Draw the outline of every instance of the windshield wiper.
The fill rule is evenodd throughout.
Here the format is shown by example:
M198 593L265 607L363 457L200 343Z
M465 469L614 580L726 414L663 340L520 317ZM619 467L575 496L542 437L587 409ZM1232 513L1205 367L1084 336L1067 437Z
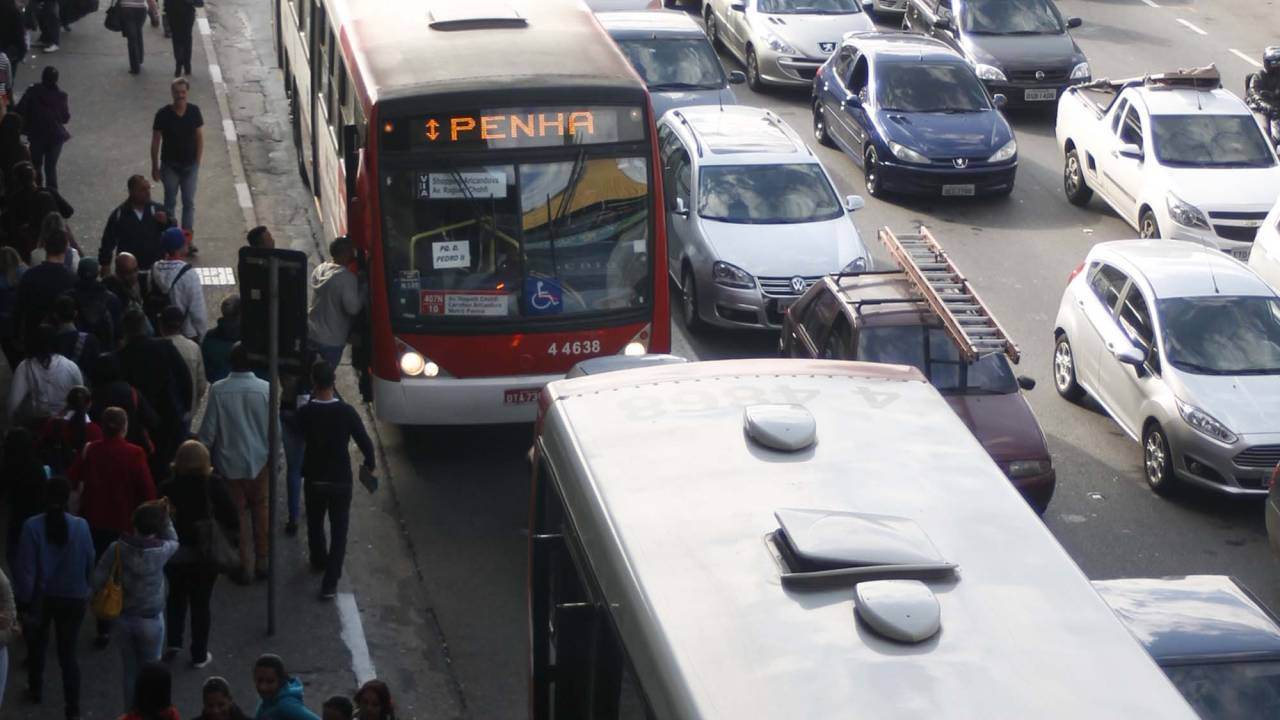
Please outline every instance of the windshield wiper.
M1247 369L1233 370L1230 374L1241 375L1259 375L1280 374L1280 368L1249 368Z
M1231 374L1231 371L1225 371L1200 365L1186 361L1170 359L1169 362L1176 367L1188 370L1196 373L1212 375L1222 375Z
M690 83L682 82L671 82L667 83L661 83L650 85L647 88L652 91L659 91L680 90L684 89L691 90L712 90L719 89L720 85Z

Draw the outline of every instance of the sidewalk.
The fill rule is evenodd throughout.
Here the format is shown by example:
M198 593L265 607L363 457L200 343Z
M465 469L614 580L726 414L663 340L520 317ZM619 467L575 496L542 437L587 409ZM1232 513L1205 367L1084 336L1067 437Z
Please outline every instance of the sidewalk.
M352 586L366 593L385 589L389 600L376 601L380 625L384 620L419 651L410 666L426 674L421 666L433 662L412 626L426 627L409 607L395 607L413 597L414 576L406 570L404 541L397 536L391 497L356 496L347 569L338 604L317 602L318 580L306 570L304 539L277 535L277 635L265 637L266 583L241 588L221 578L214 592L213 663L202 670L191 669L185 654L173 663L175 703L184 718L199 714L201 682L211 674L227 677L241 706L251 713L257 701L251 682L252 661L262 652L282 654L291 673L305 681L308 705L317 711L323 699L334 694L350 695L357 681L375 672L377 658L368 656ZM167 102L173 66L171 46L158 29L146 28L147 57L141 76L128 75L124 39L103 29L101 12L79 21L63 39L58 54L32 56L20 71L19 91L37 77L44 64L57 65L72 106L71 139L60 161L61 192L77 210L70 223L86 252L95 254L106 215L124 198L126 178L133 173L148 174L150 129L154 112ZM191 100L200 106L205 119L205 153L200 175L195 236L201 252L194 262L198 267L232 267L245 233L245 217L229 159L228 136L211 77L212 60L196 34ZM121 713L119 647L93 650L91 622L87 617L80 644L84 719L113 719ZM20 643L11 648L10 676L0 718L53 719L62 717L61 675L52 656L46 671L43 706L27 705L21 700L26 683L20 664L25 650ZM220 300L234 287L205 286L212 326ZM0 395L8 391L10 371L0 362ZM409 673L386 676L393 686L412 681ZM426 705L420 705L401 717L427 717ZM304 215L295 215L289 235L307 222ZM163 189L155 182L154 200L161 201ZM282 484L279 517L284 518Z

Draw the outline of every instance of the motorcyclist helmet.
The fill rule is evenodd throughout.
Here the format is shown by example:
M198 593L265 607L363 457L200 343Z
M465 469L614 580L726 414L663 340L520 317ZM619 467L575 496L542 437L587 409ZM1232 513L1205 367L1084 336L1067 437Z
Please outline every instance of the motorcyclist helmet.
M1280 71L1280 45L1275 45L1266 48L1263 53L1263 68L1267 73Z

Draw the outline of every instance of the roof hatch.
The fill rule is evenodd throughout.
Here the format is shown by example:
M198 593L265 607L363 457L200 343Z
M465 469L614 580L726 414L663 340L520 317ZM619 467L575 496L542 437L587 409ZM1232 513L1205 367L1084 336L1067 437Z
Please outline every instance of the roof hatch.
M460 3L431 10L429 14L430 19L429 26L432 30L455 31L486 29L517 28L526 28L529 22L516 11L504 3L482 2L472 1L464 4Z
M937 634L940 629L940 606L934 593L923 583L917 580L880 580L860 583L855 588L855 613L872 631L888 639L904 643L919 643Z
M811 413L803 406L790 404L750 405L744 409L744 430L747 436L757 444L769 449L785 452L796 452L810 447L816 443L816 421Z
M958 566L946 561L923 529L911 519L893 516L809 509L778 509L775 514L781 528L771 536L772 544L783 567L782 583L791 588L815 585L860 583L865 581L889 579L936 579L951 577Z

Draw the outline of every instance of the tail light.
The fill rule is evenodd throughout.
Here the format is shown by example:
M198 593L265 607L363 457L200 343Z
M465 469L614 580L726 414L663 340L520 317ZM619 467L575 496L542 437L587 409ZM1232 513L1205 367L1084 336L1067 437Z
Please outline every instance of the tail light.
M1085 262L1082 262L1077 265L1069 275L1068 280L1068 284L1074 280L1083 270L1085 266Z
M1270 477L1268 484L1268 489L1275 488L1280 482L1280 464L1277 464Z

